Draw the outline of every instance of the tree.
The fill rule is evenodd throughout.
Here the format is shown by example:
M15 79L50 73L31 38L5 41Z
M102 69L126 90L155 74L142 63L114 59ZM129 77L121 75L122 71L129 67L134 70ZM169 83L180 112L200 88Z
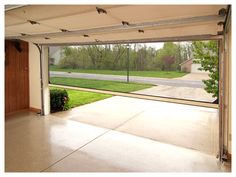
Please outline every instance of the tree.
M68 47L64 47L63 49L64 53L64 57L61 61L60 59L59 66L62 68L74 68L72 69L79 67L79 59L78 61L79 56L77 50L77 48Z
M192 49L193 50L192 42L180 42L179 46L180 44L181 54L181 58L183 59L182 62L188 59L194 58L193 57Z
M64 57L60 62L59 67L63 68L92 69L97 69L120 70L126 70L127 60L127 48L125 44L116 44L112 45L94 45L71 47L64 47L63 51ZM146 44L132 44L129 50L129 66L130 70L144 71L147 70L180 70L180 63L187 58L183 59L182 50L182 43L177 44L172 42L165 43L163 48L158 50L149 46L148 48Z
M113 46L112 54L113 56L112 68L111 68L112 70L121 69L123 68L122 63L123 65L123 61L122 61L124 57L124 54L126 50L125 51L125 46L121 44L117 44Z
M142 71L144 70L147 59L146 58L147 53L146 48L147 47L143 47L139 49L137 53L138 57L137 55L137 70Z
M208 71L210 79L206 80L203 80L204 84L205 84L205 88L204 88L208 93L212 93L213 95L214 98L215 96L218 100L218 84L219 76L218 57L218 45L216 41L196 41L192 43L193 47L193 54L196 60L195 62L201 64L201 68L199 68L199 70Z
M177 53L179 52L178 47L175 43L171 42L165 42L163 48L158 50L157 56L158 64L162 71L163 70L176 70L178 68L180 60L176 60L180 55Z
M167 70L171 70L171 67L172 65L175 61L175 57L173 56L167 56L163 57L163 58L165 66L166 71Z

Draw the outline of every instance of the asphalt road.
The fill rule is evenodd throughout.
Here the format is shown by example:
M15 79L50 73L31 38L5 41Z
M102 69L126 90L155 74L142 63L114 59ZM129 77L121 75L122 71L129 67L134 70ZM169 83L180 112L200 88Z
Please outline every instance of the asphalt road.
M188 80L170 79L164 78L146 77L134 76L130 76L129 78L130 82L144 83L156 85L162 85L171 86L182 87L201 88L205 87L202 81L190 80ZM102 80L121 81L126 81L127 77L128 76L112 75L97 74L77 73L71 73L54 71L50 71L50 77L58 77L77 78L91 79Z

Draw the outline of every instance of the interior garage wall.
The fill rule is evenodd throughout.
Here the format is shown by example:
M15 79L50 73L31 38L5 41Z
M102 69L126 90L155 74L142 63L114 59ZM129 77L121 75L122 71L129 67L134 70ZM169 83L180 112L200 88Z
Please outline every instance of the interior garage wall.
M41 103L40 78L40 57L38 49L33 43L29 43L29 77L30 103L30 108L34 110L41 110Z
M29 69L28 42L23 41L5 40L5 95L5 114L6 116L20 111L29 109Z

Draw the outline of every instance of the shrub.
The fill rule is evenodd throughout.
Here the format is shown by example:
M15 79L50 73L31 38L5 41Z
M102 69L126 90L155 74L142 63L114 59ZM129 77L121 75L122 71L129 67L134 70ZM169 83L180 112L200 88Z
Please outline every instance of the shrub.
M208 93L212 93L214 97L218 99L219 95L218 80L219 82L219 66L218 59L219 61L218 54L218 45L217 41L194 41L193 44L193 52L195 58L199 60L195 60L195 63L200 63L201 65L202 66L198 69L200 70L209 72L209 77L211 78L207 80L203 80L204 85L205 83L205 88L204 88Z
M53 112L62 111L70 109L69 100L68 94L66 90L58 89L51 89L50 92L50 106L51 110L49 111Z

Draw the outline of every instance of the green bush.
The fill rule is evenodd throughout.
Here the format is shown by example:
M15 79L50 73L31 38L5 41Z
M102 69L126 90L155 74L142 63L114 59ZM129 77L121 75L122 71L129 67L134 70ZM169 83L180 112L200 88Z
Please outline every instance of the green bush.
M199 60L195 60L195 63L200 63L201 65L200 69L198 70L210 72L208 74L210 78L207 80L203 80L203 82L205 85L204 89L209 93L212 93L214 98L215 97L218 101L219 95L219 87L218 89L219 81L219 67L218 48L218 43L219 42L211 40L213 41L195 41L191 44L193 44L193 53L195 58Z
M70 109L69 100L68 94L66 90L58 89L51 89L50 92L50 104L51 112L63 111L66 110Z

